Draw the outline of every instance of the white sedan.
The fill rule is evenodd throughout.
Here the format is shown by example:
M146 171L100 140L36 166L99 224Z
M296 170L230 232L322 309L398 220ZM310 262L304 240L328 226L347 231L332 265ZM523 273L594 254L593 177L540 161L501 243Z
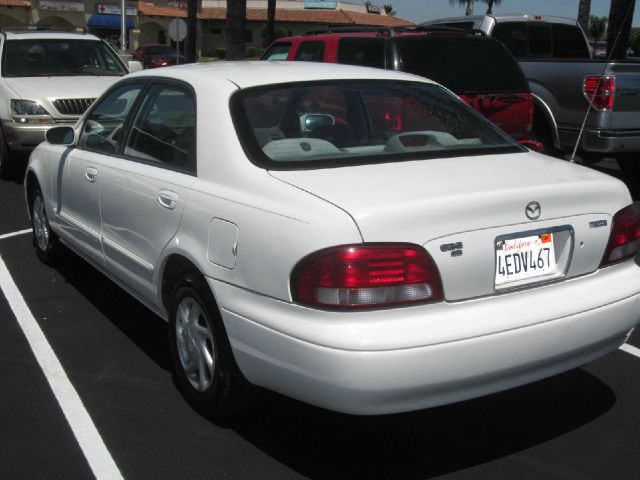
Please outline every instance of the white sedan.
M624 184L602 173L525 150L439 85L408 74L349 66L296 62L222 62L168 68L129 75L109 89L74 127L53 127L31 157L24 181L38 257L52 263L64 243L168 322L176 385L197 410L216 416L242 409L258 385L324 408L355 414L381 414L421 409L489 394L566 371L608 353L624 343L640 319L639 215Z

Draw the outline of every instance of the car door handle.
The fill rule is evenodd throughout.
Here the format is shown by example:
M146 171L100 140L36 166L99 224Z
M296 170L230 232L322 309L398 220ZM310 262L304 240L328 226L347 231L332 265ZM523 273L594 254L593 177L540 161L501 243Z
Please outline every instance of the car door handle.
M163 190L158 195L157 200L159 205L167 209L171 210L175 209L178 199L178 195L174 192Z
M84 169L84 176L86 180L92 183L95 183L96 179L98 173L96 168L89 167Z

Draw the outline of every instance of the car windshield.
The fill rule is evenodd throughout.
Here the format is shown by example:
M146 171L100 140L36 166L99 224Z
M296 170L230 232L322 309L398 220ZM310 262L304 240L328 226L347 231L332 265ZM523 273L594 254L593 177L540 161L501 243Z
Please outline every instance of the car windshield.
M6 41L2 63L3 77L61 76L87 75L92 76L121 76L125 74L122 64L111 50L100 41L65 39L28 39L24 40L10 40Z
M402 161L426 158L524 151L515 142L439 85L413 82L367 80L363 81L328 81L266 86L241 90L234 95L231 103L236 129L246 151L253 162L266 168L279 169L316 168L369 163Z
M149 55L175 55L177 54L176 50L172 47L168 46L150 46L145 48L144 54Z

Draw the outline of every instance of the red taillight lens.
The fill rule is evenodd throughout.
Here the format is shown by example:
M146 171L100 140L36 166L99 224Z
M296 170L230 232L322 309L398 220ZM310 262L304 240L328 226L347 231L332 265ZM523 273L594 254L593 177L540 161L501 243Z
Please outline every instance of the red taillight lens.
M601 265L604 266L622 261L635 255L638 251L638 245L640 241L640 208L633 205L631 205L617 212L613 219L613 223L609 241Z
M608 110L612 109L614 104L615 82L615 76L587 76L584 80L583 92L586 97L591 103L594 108L598 110Z
M439 273L433 260L425 250L419 246L407 244L364 244L329 248L310 255L299 262L292 273L291 288L294 301L307 305L328 308L359 308L418 303L442 300L443 294Z

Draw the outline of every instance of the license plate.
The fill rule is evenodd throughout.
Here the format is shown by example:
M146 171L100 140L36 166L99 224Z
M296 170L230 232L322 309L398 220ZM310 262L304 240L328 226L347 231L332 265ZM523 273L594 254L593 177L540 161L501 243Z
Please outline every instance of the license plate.
M556 263L552 233L543 233L535 235L501 240L496 240L496 265L495 284L498 285L550 275L556 272Z

